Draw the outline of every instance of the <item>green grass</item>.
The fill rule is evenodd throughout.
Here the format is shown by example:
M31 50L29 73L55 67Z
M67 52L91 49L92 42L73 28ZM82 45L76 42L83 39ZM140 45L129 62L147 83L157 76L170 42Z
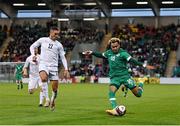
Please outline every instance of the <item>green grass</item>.
M0 124L3 125L74 125L72 124L81 125L166 125L164 124L171 125L180 124L180 85L145 85L143 97L141 98L136 98L129 90L127 98L122 97L121 91L118 92L116 96L119 103L126 105L127 112L125 116L120 117L116 117L108 115L105 112L106 109L111 108L108 100L108 85L104 84L64 84L60 85L59 90L56 107L55 111L50 111L49 108L38 108L39 98L39 94L37 90L34 95L29 95L27 91L27 86L26 84L23 90L17 90L15 84L0 84Z

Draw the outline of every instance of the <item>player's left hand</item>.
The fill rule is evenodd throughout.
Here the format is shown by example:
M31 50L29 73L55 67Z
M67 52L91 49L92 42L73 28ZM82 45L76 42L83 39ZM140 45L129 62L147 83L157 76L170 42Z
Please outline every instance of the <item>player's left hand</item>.
M28 77L28 75L27 70L23 70L25 71L22 71L23 75L23 77Z
M146 68L151 70L152 69L156 69L155 66L147 65Z
M70 76L70 75L68 70L64 70L64 76L65 78L69 78Z

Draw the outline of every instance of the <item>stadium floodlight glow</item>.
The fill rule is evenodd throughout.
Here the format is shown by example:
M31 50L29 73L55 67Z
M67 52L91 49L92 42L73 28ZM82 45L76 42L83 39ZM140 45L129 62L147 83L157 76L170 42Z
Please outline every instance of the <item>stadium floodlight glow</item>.
M96 19L94 18L83 18L84 21L94 21Z
M122 2L111 2L111 5L122 5L124 3Z
M140 5L144 5L149 3L147 1L143 1L143 2L138 1L137 3L136 1L136 4Z
M93 2L88 2L90 3L84 3L84 5L93 6L93 5L97 5L97 4Z
M46 6L46 3L39 3L36 5L41 6Z
M74 3L62 3L58 5L68 6L72 6L76 4Z
M174 2L172 1L162 1L162 4L174 4Z
M24 6L24 3L14 3L13 6Z
M58 18L58 21L69 21L69 18Z

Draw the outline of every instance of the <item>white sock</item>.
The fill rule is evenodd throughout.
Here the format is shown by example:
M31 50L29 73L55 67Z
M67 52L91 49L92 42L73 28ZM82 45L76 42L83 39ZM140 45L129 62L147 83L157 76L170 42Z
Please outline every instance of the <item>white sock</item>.
M39 104L43 104L44 96L42 91L40 91L40 100Z
M57 91L52 91L52 94L51 101L55 100L57 96Z
M48 84L46 83L44 92L46 100L47 101L51 100L49 98L48 88Z

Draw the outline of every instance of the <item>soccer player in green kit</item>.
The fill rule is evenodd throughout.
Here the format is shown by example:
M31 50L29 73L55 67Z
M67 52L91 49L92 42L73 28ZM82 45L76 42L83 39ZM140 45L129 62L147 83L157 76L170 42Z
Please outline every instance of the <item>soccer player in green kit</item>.
M23 69L23 65L22 65L20 60L19 59L15 68L15 77L18 91L21 87L21 90L23 88L22 79Z
M120 47L120 39L118 38L112 38L109 40L110 48L110 49L102 53L98 52L94 52L90 50L88 51L83 52L83 54L88 55L93 55L100 58L107 58L109 65L110 70L109 73L110 80L109 91L109 98L112 108L113 109L107 110L106 111L107 113L111 115L118 115L118 114L115 109L118 106L116 102L115 94L120 87L121 85L125 85L126 87L127 88L131 90L133 94L137 97L141 97L143 92L143 83L140 83L137 87L135 83L135 82L132 78L128 70L127 64L130 63L144 67L148 69L154 69L154 66L152 66L139 62L130 56L131 55L121 48Z

